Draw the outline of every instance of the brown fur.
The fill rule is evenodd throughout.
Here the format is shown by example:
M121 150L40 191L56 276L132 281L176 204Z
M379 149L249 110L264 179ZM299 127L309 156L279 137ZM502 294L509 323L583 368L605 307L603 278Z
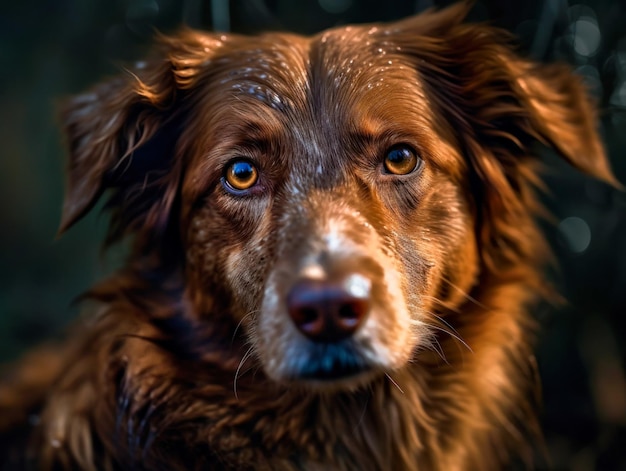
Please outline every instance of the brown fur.
M67 193L61 230L71 227L106 193L112 217L108 243L130 236L133 248L123 269L91 290L92 318L69 334L65 347L33 353L13 368L0 388L0 453L7 469L156 470L256 469L261 470L499 470L511 457L522 454L535 425L531 396L534 380L531 303L544 290L539 271L548 254L533 219L541 212L532 191L540 184L531 144L538 140L556 149L566 160L587 173L614 183L595 128L597 122L582 85L565 66L532 64L513 53L505 34L489 26L461 24L468 8L462 5L389 24L341 27L310 37L273 33L252 38L187 31L162 39L154 59L70 102L63 113L70 153ZM285 299L295 280L316 269L329 278L357 272L372 282L371 311L352 341L369 369L358 377L312 382L298 377L308 348L286 313ZM220 182L225 164L238 155L254 160L260 171L259 183L244 196L227 193ZM380 171L387 149L400 142L412 146L425 162L420 172L395 177Z

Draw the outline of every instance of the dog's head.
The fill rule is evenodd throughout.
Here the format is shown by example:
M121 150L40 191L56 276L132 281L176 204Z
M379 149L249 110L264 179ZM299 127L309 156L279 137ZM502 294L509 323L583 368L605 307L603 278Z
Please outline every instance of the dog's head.
M420 350L433 346L444 315L459 309L477 284L502 280L532 286L543 251L532 220L537 206L531 192L538 180L530 146L537 141L550 145L574 166L604 180L613 181L596 132L594 115L582 85L565 67L539 65L519 59L503 41L503 33L487 26L461 24L467 7L459 6L395 23L335 28L311 38L278 33L252 37L185 32L162 40L158 57L72 101L64 112L70 150L69 181L61 229L69 227L94 205L101 193L110 190L109 206L113 212L111 239L129 234L136 238L130 264L176 264L185 284L186 315L199 324L209 324L225 317L246 336L266 375L276 380L328 384L359 384L355 379L403 368Z

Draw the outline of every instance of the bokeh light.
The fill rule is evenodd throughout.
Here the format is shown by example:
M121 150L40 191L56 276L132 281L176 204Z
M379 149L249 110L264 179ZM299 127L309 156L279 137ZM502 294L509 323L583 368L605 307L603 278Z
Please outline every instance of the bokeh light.
M601 34L594 10L587 6L583 5L575 5L568 10L572 19L569 29L569 36L575 52L584 57L589 57L595 55L601 43Z
M591 241L591 230L587 222L581 218L573 216L563 219L558 226L560 232L564 238L570 250L575 253L582 253L588 248Z
M353 2L352 0L318 0L321 8L327 12L333 14L337 14L342 13L349 9Z

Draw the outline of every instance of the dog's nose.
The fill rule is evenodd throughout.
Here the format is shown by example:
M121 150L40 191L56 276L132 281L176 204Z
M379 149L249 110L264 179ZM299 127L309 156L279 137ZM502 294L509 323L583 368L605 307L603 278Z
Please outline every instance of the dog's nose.
M352 274L337 281L303 280L296 283L292 288L287 298L288 312L296 327L309 339L316 342L327 343L337 342L352 335L364 321L370 309L370 283L369 279L359 274Z

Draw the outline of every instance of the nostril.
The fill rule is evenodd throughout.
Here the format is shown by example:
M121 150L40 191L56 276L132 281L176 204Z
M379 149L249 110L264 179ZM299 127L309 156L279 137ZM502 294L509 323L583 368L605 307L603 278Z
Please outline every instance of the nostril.
M338 321L343 325L347 327L357 326L361 319L367 312L369 308L369 304L359 300L342 304L338 310Z
M313 337L321 335L325 327L323 313L313 308L305 307L295 307L289 311L291 317L298 328L301 332L310 337Z
M319 314L315 309L309 308L304 308L300 310L301 323L306 324L314 322L319 319Z
M287 298L287 306L288 312L295 326L306 336L310 339L317 342L336 342L352 335L359 327L368 313L370 308L369 290L354 290L354 279L360 280L360 284L369 286L369 281L361 275L352 274L339 282L312 280L302 280L293 286Z
M358 312L355 310L353 305L349 304L343 304L339 309L339 316L341 319L348 320L353 319L358 316Z

